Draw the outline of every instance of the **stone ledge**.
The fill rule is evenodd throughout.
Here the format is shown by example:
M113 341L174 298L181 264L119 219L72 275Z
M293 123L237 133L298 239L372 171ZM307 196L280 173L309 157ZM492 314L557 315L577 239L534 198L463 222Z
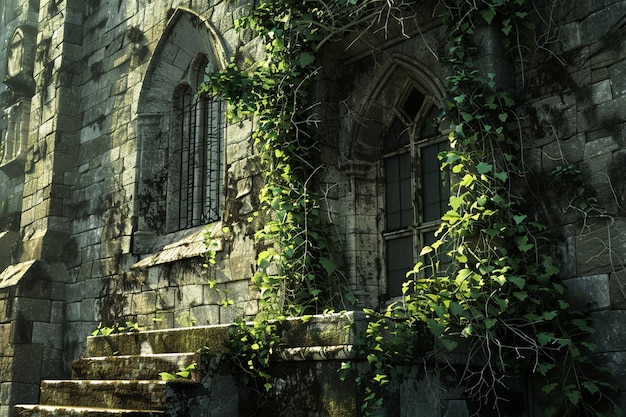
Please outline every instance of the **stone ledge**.
M79 407L66 407L39 405L17 405L14 410L14 415L36 417L45 417L60 416L77 417L82 416L97 417L127 416L132 417L152 417L163 416L165 412L159 411L150 411L119 409L110 409Z
M0 291L6 291L10 289L17 289L15 295L18 297L25 297L37 299L49 299L50 295L50 284L48 274L42 262L38 260L32 260L16 264L10 265L0 273Z
M335 346L316 346L279 349L276 355L276 359L280 361L314 361L337 360L348 360L356 358L356 353L353 345L337 345Z
M215 325L114 334L106 336L90 336L87 341L87 356L131 355L194 352L207 348L209 353L228 353L227 343L230 337L232 324ZM330 347L354 344L358 334L362 333L367 324L365 314L361 312L346 312L323 315L316 315L305 318L290 318L278 324L278 330L284 348L321 347Z
M156 238L153 243L154 252L131 266L130 270L137 270L185 259L205 256L208 249L205 240L205 226L187 230ZM216 251L222 251L224 244L221 235L221 222L217 222L210 227L209 235L214 236L209 243L209 249Z

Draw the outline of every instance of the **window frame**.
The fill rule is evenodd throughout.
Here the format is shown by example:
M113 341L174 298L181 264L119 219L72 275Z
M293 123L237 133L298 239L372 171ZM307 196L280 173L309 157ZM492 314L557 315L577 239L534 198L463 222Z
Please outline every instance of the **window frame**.
M225 117L223 103L214 96L197 92L206 75L206 71L210 66L208 59L202 55L197 59L191 79L193 84L183 80L174 91L172 101L168 172L168 190L166 198L166 234L221 221L223 212L225 167Z
M391 126L399 119L404 124L408 139L408 143L389 150L384 149L379 159L380 163L379 171L382 179L381 205L384 209L381 218L381 234L384 265L383 271L387 297L393 299L402 295L401 282L406 281L405 274L412 269L415 263L419 260L421 249L428 244L426 236L434 234L441 224L441 217L431 220L424 220L424 191L427 186L424 182L423 173L423 153L425 148L448 143L447 137L436 127L432 135L421 137L425 125L435 109L439 112L442 104L431 94L427 92L416 83L410 82L403 89L404 94L399 94L397 103L391 109L392 119L389 130L383 134L383 140L387 141L392 130ZM387 213L388 184L386 174L388 161L397 156L409 153L411 174L410 180L412 212L412 223L401 228L390 230L387 223ZM391 256L394 255L389 248L391 242L411 237L411 245L412 259L408 260L400 268L391 269ZM421 93L423 100L414 117L404 110L406 102L414 91ZM449 201L449 193L440 194L439 202ZM445 190L445 186L441 186L440 191ZM438 149L437 155L444 149ZM396 274L402 272L401 277Z

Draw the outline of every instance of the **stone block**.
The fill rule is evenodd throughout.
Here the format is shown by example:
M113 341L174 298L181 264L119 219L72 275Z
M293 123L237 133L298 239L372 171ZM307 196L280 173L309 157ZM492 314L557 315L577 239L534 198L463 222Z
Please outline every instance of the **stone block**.
M74 284L67 284L66 289L66 296L65 301L70 303L82 300L84 296L84 282L79 282Z
M591 99L594 104L598 104L606 102L612 100L613 96L611 86L611 80L606 79L595 83L591 85Z
M225 284L219 283L212 288L208 285L204 287L204 304L222 304L222 300L223 300L228 296L224 292L225 288Z
M199 306L190 308L190 315L194 317L198 325L204 325L219 324L220 315L219 314L219 306L215 305L203 305Z
M162 288L157 291L157 298L156 303L157 309L162 310L167 310L172 309L176 306L177 294L178 289L174 287L168 287L166 288Z
M15 300L13 308L13 317L24 320L35 321L49 322L51 314L51 301L31 298L20 297Z
M12 356L14 351L13 344L14 343L13 338L13 328L11 323L0 324L0 357L7 356Z
M158 329L170 329L175 327L174 313L171 311L157 311L152 319L151 328Z
M181 308L189 308L194 306L198 306L203 304L203 299L204 289L205 285L197 284L191 285L186 285L179 287L179 299L176 305Z
M12 357L8 356L0 356L0 381L10 381L12 376L11 374L12 362Z
M600 40L606 36L613 28L617 27L621 18L626 12L626 5L622 2L615 2L588 15L581 23L581 39L583 45L589 45Z
M590 316L593 321L591 325L597 332L590 336L591 341L597 345L597 353L617 351L626 351L626 310L607 310L603 311L592 312Z
M0 414L4 416L10 416L12 407L17 404L33 404L38 402L39 398L39 381L36 383L28 383L12 382L2 383L0 386L0 404L9 404L8 411L6 414Z
M105 293L105 282L100 279L89 279L84 282L83 289L84 293L83 294L84 298L97 298L101 296Z
M613 100L579 111L577 120L578 126L578 131L583 132L592 131L599 128L610 128L626 120L626 96L617 97ZM577 118L572 115L567 118L575 123Z
M51 285L50 299L54 301L60 301L64 300L66 288L66 283L62 282L52 282Z
M50 323L63 323L65 320L65 303L62 301L51 301L51 310Z
M62 377L67 376L67 369L64 365L63 360L63 351L58 349L48 348L44 348L43 352L42 365L42 372L41 379L57 379Z
M571 164L575 164L583 160L583 152L585 148L585 135L574 135L572 138L564 140L557 140L548 144L541 148L542 154L538 161L543 161L542 168L538 170L534 170L534 172L548 172L552 170L559 165L563 165L567 163ZM531 163L535 163L537 155L530 155L526 154L526 158L532 160Z
M85 299L80 302L80 320L83 321L94 321L94 322L99 320L99 309L96 304L96 299Z
M445 406L445 410L444 417L469 417L469 411L465 400L447 400Z
M610 307L609 274L599 274L595 275L573 278L565 280L564 283L567 289L565 294L568 302L573 309L581 309L587 307L593 310L601 310Z
M28 344L32 343L32 334L33 322L24 320L16 320L12 322L11 330L12 330L11 338L11 342L13 345L22 344Z
M241 312L237 308L233 306L219 306L219 319L222 324L234 323L237 318L241 316Z
M591 141L587 142L584 147L584 160L589 160L595 157L612 152L619 149L619 145L613 136L607 136L609 137L604 137Z
M612 91L614 96L618 97L626 95L626 59L623 59L607 68L609 73Z
M243 279L226 283L226 294L227 298L232 300L236 303L241 303L246 301L250 299L249 292L250 287L250 283L249 279Z
M626 219L617 217L608 221L600 221L594 224L589 224L587 228L582 230L576 237L576 263L577 275L581 276L586 275L613 272L615 268L614 261L615 254L621 254L626 253L626 240L622 239L623 234L622 230L626 230Z
M7 288L16 288L18 296L33 298L49 299L50 295L50 282L46 271L43 265L40 261L33 260L33 261L24 262L17 264L10 265L0 273L0 289Z
M66 306L66 316L65 314L66 320L73 322L78 321L79 321L81 316L81 312L80 307L81 303L79 302L71 302L73 303L68 303Z
M14 382L39 385L41 378L43 351L42 345L28 344L15 345L15 352L13 356L13 376L12 381Z
M136 314L153 314L156 310L156 302L157 298L156 293L157 292L152 291L148 292L138 293L132 295L131 311Z
M63 349L63 325L60 323L51 323L33 322L32 339L32 343L39 344L46 348Z
M245 119L235 124L231 124L227 125L225 130L225 134L227 141L227 151L228 153L233 144L239 144L243 142L245 147L249 147L248 141L249 141L252 131L252 123L249 119ZM227 158L227 161L231 162L231 158Z
M567 52L575 49L581 47L581 39L580 22L573 22L568 24L567 24L560 27L560 39L562 43L563 52Z

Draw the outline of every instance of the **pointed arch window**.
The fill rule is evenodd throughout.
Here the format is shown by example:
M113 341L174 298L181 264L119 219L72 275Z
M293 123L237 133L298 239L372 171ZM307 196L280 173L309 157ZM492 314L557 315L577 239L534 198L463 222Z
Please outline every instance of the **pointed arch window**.
M210 95L199 95L196 91L205 78L208 61L205 56L198 65L193 87L187 83L180 84L174 95L173 125L170 152L170 189L168 205L168 230L173 231L189 228L220 220L222 213L222 198L224 146L223 141L223 107L220 100Z
M406 272L412 269L423 246L431 244L435 241L434 233L438 228L442 214L447 210L449 195L449 181L442 176L438 155L448 147L448 141L440 135L433 121L440 111L434 99L413 85L394 109L395 117L385 138L383 149L382 164L384 179L384 197L385 211L383 232L388 296L393 297L402 295L402 285L406 278Z

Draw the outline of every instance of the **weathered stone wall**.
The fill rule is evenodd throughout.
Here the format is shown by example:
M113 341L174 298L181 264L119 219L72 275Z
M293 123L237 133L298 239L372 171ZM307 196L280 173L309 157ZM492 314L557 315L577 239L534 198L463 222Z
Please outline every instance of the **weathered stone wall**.
M553 20L549 21L552 37L544 40L551 53L542 53L525 68L525 73L518 73L518 94L523 100L522 114L526 115L523 141L526 165L534 187L545 196L546 211L541 213L554 227L554 243L560 266L575 307L590 305L597 332L593 338L598 347L600 360L618 373L614 381L622 391L626 389L622 377L625 364L625 346L619 335L624 334L624 285L626 250L624 239L626 231L626 178L624 174L626 158L626 90L625 85L626 55L624 47L626 32L621 24L626 14L625 2L607 0L587 3L563 2L545 11L554 10ZM583 185L590 196L598 200L598 209L583 213L577 206L581 201L574 198L576 187ZM558 168L572 166L581 172L580 177L566 177L562 181L549 173ZM582 184L575 183L576 179L582 179Z
M86 338L102 321L105 327L128 320L147 328L172 327L230 322L241 312L252 316L257 310L255 294L250 292L250 280L256 256L252 235L257 226L245 220L256 209L254 190L259 188L258 173L250 139L252 124L247 122L225 127L226 159L224 219L213 226L218 261L229 258L210 271L203 267L205 250L203 227L171 234L147 233L141 219L140 165L152 162L144 155L147 139L140 134L140 115L156 111L152 108L139 108L142 91L155 72L154 53L159 50L159 76L166 73L175 83L153 82L165 103L159 112L170 111L173 92L188 70L182 51L193 35L186 32L194 23L203 37L196 39L197 52L217 56L214 69L222 68L243 40L233 30L234 18L241 14L246 2L210 1L192 10L183 1L122 2L66 0L3 2L4 14L0 51L0 76L4 76L9 38L15 28L26 23L37 28L37 43L31 50L33 57L30 72L37 86L32 99L28 145L21 174L13 177L0 173L2 206L0 215L16 213L2 220L0 265L14 264L2 274L2 297L6 311L2 343L7 346L2 360L8 364L2 376L2 415L7 415L10 403L36 401L36 378L58 377L68 372L67 363L79 355ZM25 275L52 288L41 301L23 302L15 292ZM18 358L32 355L29 367L9 366L12 355ZM241 58L255 58L257 48L254 43L241 48ZM24 377L33 385L28 393L13 394ZM19 317L42 313L25 326ZM167 138L169 123L162 122L160 134ZM208 278L216 279L218 292L209 288ZM33 272L28 266L34 261L45 265ZM232 232L224 236L220 229L227 224ZM236 303L224 307L225 295ZM155 163L166 164L167 155Z
M148 138L141 135L142 114L165 111L153 102L142 99L149 81L169 107L176 84L188 68L181 48L176 49L176 42L195 42L184 25L185 18L198 25L205 24L206 40L213 42L202 53L219 55L218 69L231 56L239 41L233 29L233 18L241 13L244 3L212 2L193 10L181 8L186 2L159 1L155 2L89 3L83 5L79 64L81 69L76 78L79 94L79 144L76 158L71 164L75 178L69 190L68 210L75 256L67 261L69 277L66 293L66 340L68 361L78 353L86 336L100 320L107 326L126 319L148 328L211 324L231 321L239 309L253 315L256 307L250 303L249 283L255 254L245 217L255 208L251 196L255 164L251 157L250 124L228 126L226 130L226 201L224 225L229 224L233 235L217 238L216 245L229 255L228 264L219 264L215 272L203 268L204 237L202 228L168 234L145 233L141 210L143 194L139 193L143 180L139 165L165 163L146 159ZM236 305L225 308L219 293L208 287L209 273L214 274L219 289L227 292ZM158 133L167 139L169 125L165 116ZM220 37L210 38L209 28L213 28ZM184 251L191 247L199 247L189 255ZM212 228L220 235L221 223ZM157 75L166 79L154 80Z
M257 250L252 234L262 226L263 215L247 220L258 207L259 167L250 137L255 125L250 120L226 126L223 220L211 225L212 245L217 251L217 266L204 269L204 228L199 227L171 233L164 225L167 143L173 123L172 98L179 82L187 82L196 52L209 56L213 70L222 69L232 57L257 59L263 51L259 43L234 32L234 19L242 14L247 2L154 0L150 1L12 0L1 3L0 78L15 81L0 86L2 118L0 132L25 132L23 149L0 163L0 271L0 340L1 344L0 413L8 413L9 404L34 398L36 378L62 376L69 361L79 355L86 337L101 322L108 326L127 319L149 329L230 322L239 312L251 316L258 312L258 294L250 286ZM554 249L576 305L592 303L598 331L596 338L602 358L622 375L626 366L624 317L626 205L626 77L625 30L621 26L626 10L623 1L604 0L592 2L565 1L544 7L550 36L538 39L541 48L522 65L516 65L517 96L523 128L525 175L533 192L520 191L554 229ZM440 61L447 51L439 22L432 18L436 1L425 1L423 14L405 22L405 33L387 32L328 45L320 58L322 79L316 92L322 119L320 152L322 201L333 227L339 230L347 275L360 306L376 307L388 302L381 238L385 202L381 196L380 140L390 121L388 105L410 80L440 99L444 97L445 70ZM584 213L575 208L576 187L569 176L563 183L548 174L558 166L580 169L582 182L597 200L600 209ZM26 35L23 55L14 55L10 39L20 26L36 32L31 41ZM7 108L22 103L12 120L22 120L24 130L9 127ZM14 56L24 56L17 65L8 61ZM19 89L19 101L7 95ZM234 300L234 305L223 305L224 297ZM31 282L47 290L33 291ZM32 359L24 369L19 360Z

